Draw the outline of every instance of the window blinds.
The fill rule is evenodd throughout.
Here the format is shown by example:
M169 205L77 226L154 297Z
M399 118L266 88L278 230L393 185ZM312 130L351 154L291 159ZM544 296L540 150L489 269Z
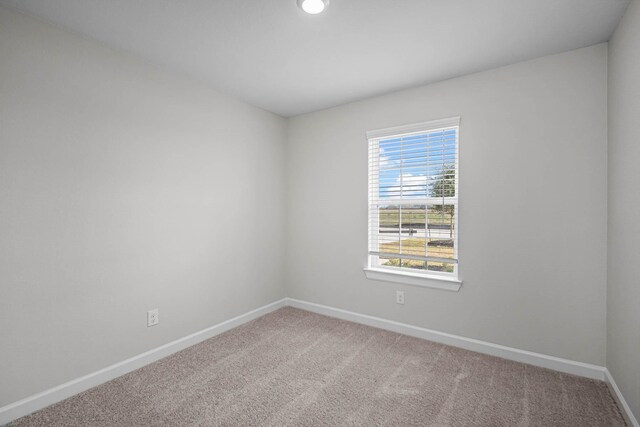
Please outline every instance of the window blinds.
M369 266L393 269L410 270L447 275L456 275L458 259L457 253L458 179L458 142L459 118L454 118L408 126L368 132L369 148Z

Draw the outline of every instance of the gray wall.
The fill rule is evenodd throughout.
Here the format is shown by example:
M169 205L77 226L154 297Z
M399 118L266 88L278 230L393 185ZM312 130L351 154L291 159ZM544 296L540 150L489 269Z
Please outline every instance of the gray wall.
M284 160L285 120L93 42L0 7L0 406L94 371L283 297L284 189ZM160 325L146 328L146 309L160 308Z
M504 345L603 366L605 359L606 252L607 46L603 44L304 115L290 120L288 144L288 187L287 294L292 297ZM367 238L367 130L449 117L461 115L460 146L460 273L464 283L459 293L366 280L362 268L366 262ZM406 305L395 305L395 289L405 290Z
M610 43L609 52L609 148L608 171L608 283L607 306L607 366L630 406L636 417L640 420L640 187L640 1L633 0Z

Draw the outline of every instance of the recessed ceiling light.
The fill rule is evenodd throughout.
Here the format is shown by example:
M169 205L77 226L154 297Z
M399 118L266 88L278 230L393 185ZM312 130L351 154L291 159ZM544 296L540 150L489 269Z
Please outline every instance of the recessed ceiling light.
M324 11L329 4L329 0L297 0L297 5L305 12L311 14L318 14Z

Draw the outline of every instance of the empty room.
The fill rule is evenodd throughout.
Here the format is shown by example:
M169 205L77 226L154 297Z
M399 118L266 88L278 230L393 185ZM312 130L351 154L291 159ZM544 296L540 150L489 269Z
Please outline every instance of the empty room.
M640 427L640 0L0 0L0 426L122 426L499 426Z

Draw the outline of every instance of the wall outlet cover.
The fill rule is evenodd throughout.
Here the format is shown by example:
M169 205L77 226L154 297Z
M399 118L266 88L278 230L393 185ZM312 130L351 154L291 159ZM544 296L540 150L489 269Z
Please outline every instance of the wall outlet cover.
M154 309L147 311L147 326L150 327L158 324L159 322L159 310L157 309Z

